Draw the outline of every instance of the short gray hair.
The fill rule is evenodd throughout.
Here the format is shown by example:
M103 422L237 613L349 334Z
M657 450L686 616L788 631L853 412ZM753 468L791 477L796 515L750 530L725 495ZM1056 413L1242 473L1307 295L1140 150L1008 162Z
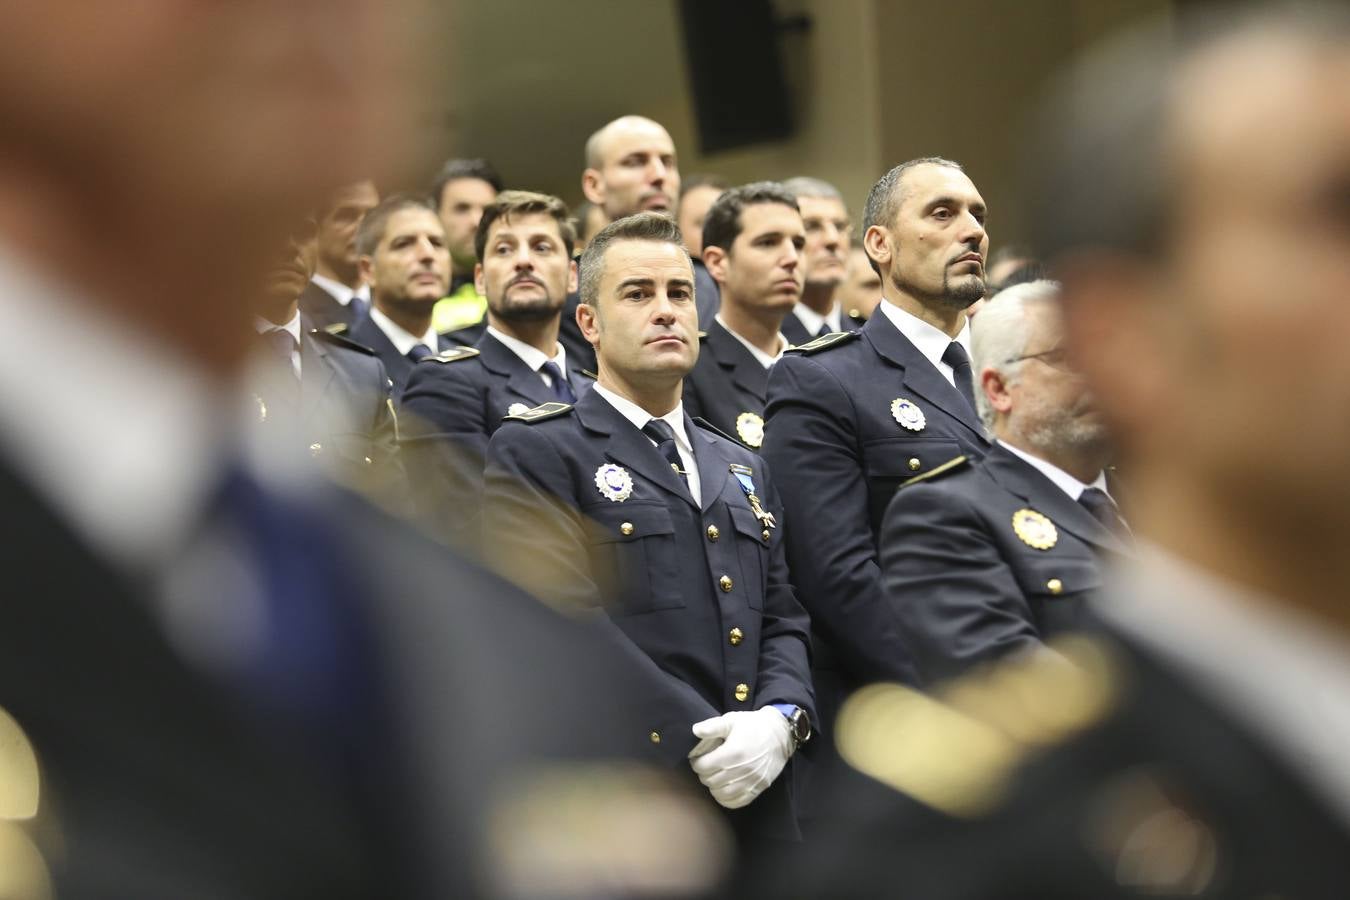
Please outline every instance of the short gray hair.
M1056 281L1040 280L1016 285L1002 291L989 300L972 320L971 331L972 368L975 378L974 391L977 409L983 423L989 428L993 427L995 414L981 386L981 374L987 367L996 370L1010 383L1015 382L1023 361L1016 359L1025 353L1030 329L1027 314L1029 305L1058 301L1061 286Z
M797 176L781 182L781 186L797 197L832 199L844 203L844 199L840 191L833 185L821 179L807 176Z
M607 225L592 238L581 257L579 267L579 301L595 309L599 291L599 285L604 269L604 258L609 246L616 242L631 240L675 244L689 260L688 252L684 249L682 233L674 221L664 214L644 212L616 220Z

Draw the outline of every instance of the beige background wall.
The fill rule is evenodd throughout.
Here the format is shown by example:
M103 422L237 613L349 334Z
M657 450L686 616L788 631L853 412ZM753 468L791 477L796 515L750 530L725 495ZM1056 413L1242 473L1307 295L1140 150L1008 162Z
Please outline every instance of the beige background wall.
M995 242L1016 240L1016 130L1029 100L1054 66L1096 37L1144 15L1168 11L1172 0L981 0L952 5L916 0L777 0L780 13L809 15L815 26L807 33L783 38L799 128L793 140L704 157L699 154L681 33L674 0L463 0L445 50L453 73L454 152L491 158L512 186L546 190L578 203L583 143L593 130L617 115L640 112L665 124L675 140L683 172L715 172L736 182L811 173L839 185L857 216L869 186L887 166L917 155L943 154L963 162L990 203Z

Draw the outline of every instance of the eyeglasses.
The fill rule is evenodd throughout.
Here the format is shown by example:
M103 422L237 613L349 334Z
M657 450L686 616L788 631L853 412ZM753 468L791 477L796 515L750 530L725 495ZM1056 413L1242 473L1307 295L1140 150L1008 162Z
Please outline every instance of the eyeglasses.
M1063 347L1056 347L1037 353L1024 355L1008 360L1009 364L1016 362L1035 359L1055 368L1068 370L1067 359L1067 349Z

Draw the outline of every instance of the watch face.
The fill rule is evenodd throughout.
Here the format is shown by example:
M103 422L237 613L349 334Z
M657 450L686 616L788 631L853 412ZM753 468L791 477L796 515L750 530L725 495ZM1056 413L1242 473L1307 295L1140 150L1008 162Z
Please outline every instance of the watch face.
M810 738L812 733L809 718L804 710L799 709L792 715L790 723L792 727L793 735L798 744L804 743Z

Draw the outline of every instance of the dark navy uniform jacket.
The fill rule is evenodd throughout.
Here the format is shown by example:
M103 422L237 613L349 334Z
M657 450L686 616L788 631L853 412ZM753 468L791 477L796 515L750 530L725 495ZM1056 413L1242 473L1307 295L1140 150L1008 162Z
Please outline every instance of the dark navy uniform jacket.
M809 332L805 325L795 312L790 312L784 319L781 329L782 333L793 346L801 346L815 339L818 335ZM844 310L840 317L841 329L850 332L859 330L867 320L860 317L854 317Z
M691 416L704 418L719 430L735 437L756 451L763 441L763 417L768 377L768 371L740 341L714 319L700 338L700 356L694 369L685 379L683 396L686 410Z
M956 464L948 471L900 489L887 512L882 526L881 555L885 595L900 625L902 639L925 683L952 677L977 662L1036 646L1057 634L1079 627L1084 601L1101 587L1101 564L1111 556L1129 553L1124 543L1046 476L999 444L994 446L981 462ZM1019 537L1013 520L1028 509L1053 523L1053 545L1041 550Z
M393 385L393 393L396 401L400 398L414 367L413 361L397 349L385 333L368 315L357 322L347 330L338 333L372 350L384 365ZM445 335L438 335L438 346L432 349L434 354L457 346L456 342Z
M653 753L687 773L686 756L695 744L691 724L732 710L754 710L773 703L797 704L814 717L807 620L789 582L783 544L786 529L774 484L763 461L736 443L684 417L701 480L702 503L697 507L680 479L654 445L598 392L591 390L573 408L559 404L509 419L490 440L484 501L485 537L518 576L546 587L546 598L567 608L603 612L619 648L644 667L650 679L646 706ZM796 834L786 771L750 808L782 810L779 834ZM749 467L757 498L776 519L776 528L764 527L731 469L733 465ZM610 466L610 484L632 484L629 496L597 486Z
M365 317L364 305L359 307L354 303L343 305L325 289L311 280L301 294L298 301L301 312L318 328L322 329L337 325L346 325L349 329L360 318Z
M838 673L833 679L817 677L818 692L825 704L826 682L841 677L845 688L876 680L912 681L915 675L882 592L876 540L886 508L899 484L959 455L981 457L988 446L983 427L963 397L883 313L873 315L859 332L836 334L789 351L770 371L763 454L775 472L788 518L795 526L787 530L788 557L794 583L812 618L819 667Z
M406 502L406 481L399 451L395 413L391 403L390 382L380 361L367 348L314 327L302 316L301 375L298 393L289 372L282 373L282 380L271 377L251 385L260 428L291 428L314 458L340 483L398 504Z
M475 544L482 527L478 513L488 441L508 413L519 412L556 400L552 390L515 352L490 334L484 334L473 348L453 348L415 365L400 403L402 452L411 483L418 486L413 498L419 517L442 539ZM596 375L579 367L568 352L568 381L577 396L588 390Z

